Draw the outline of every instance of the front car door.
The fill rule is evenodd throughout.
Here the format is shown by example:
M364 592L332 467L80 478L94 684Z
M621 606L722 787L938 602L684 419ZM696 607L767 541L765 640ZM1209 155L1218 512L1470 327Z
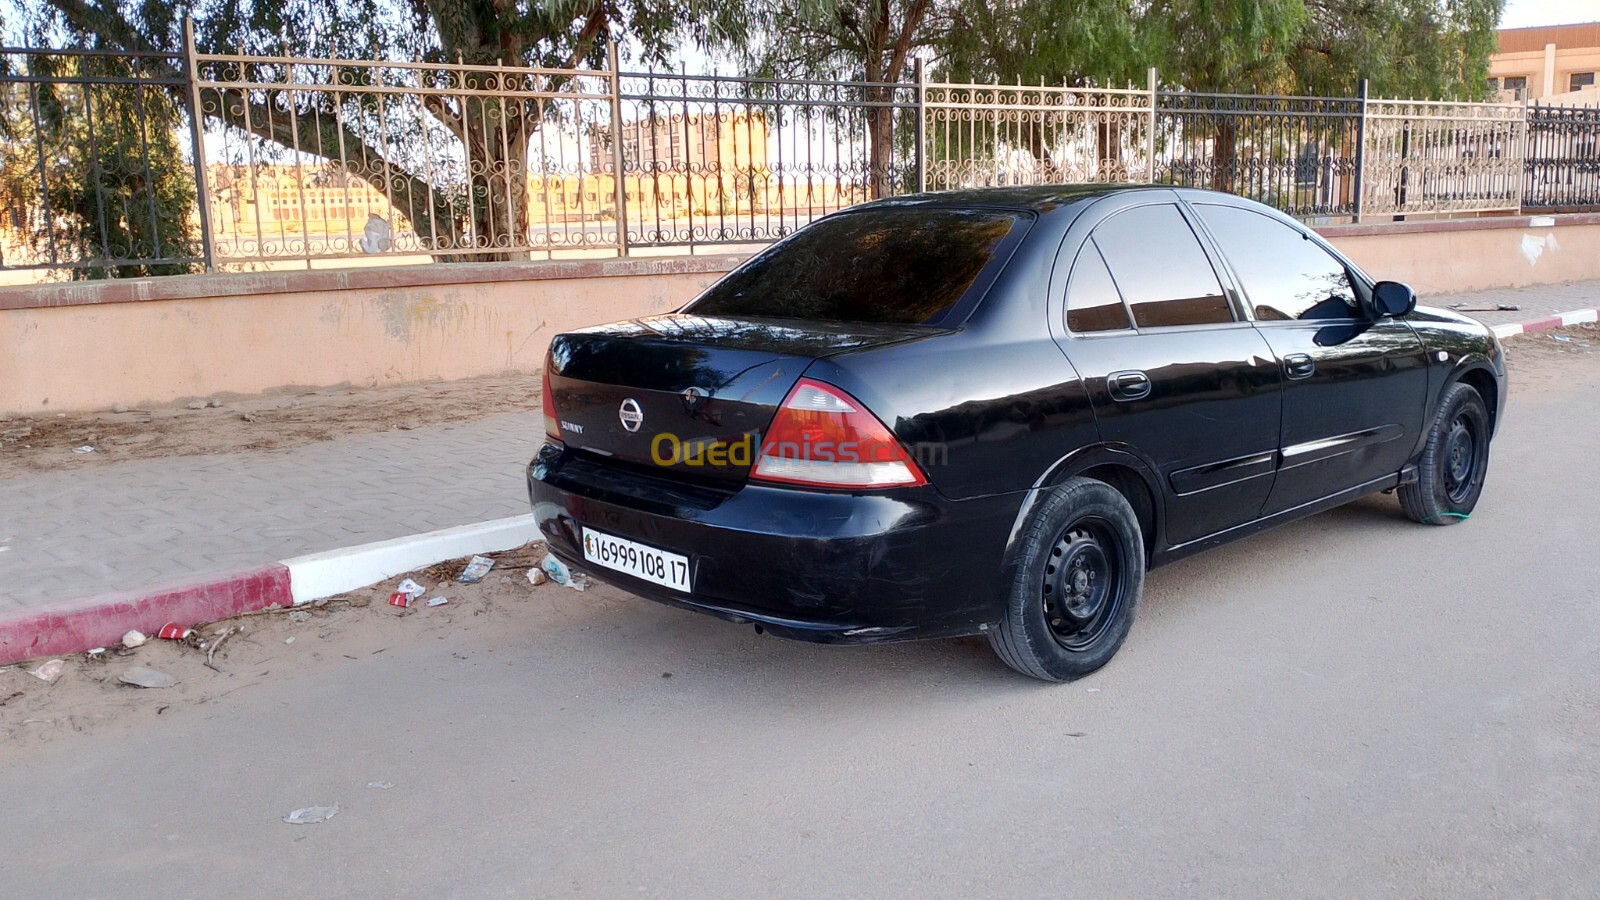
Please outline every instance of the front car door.
M1256 327L1276 355L1283 374L1283 419L1278 474L1262 514L1269 515L1310 503L1399 472L1418 443L1426 396L1427 368L1423 346L1407 322L1371 315L1368 282L1308 230L1286 218L1210 195L1192 195L1188 201L1232 271Z
M1166 191L1143 191L1110 197L1089 210L1068 232L1056 268L1053 296L1065 296L1064 332L1054 325L1061 347L1077 371L1089 395L1103 441L1138 454L1160 477L1165 497L1165 535L1169 547L1191 542L1256 519L1272 485L1280 418L1280 376L1266 341L1238 312L1176 195Z

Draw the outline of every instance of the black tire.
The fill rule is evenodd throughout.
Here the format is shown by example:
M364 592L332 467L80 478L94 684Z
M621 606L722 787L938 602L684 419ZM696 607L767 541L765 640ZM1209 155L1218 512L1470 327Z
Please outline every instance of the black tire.
M1069 681L1091 673L1105 665L1121 646L1133 623L1145 575L1144 541L1136 514L1122 494L1104 482L1076 477L1051 490L1030 515L1022 533L1005 618L988 636L992 648L1007 665L1024 675L1051 682Z
M1426 443L1418 462L1418 477L1415 483L1400 486L1397 493L1405 513L1413 520L1423 524L1448 525L1468 519L1481 494L1488 465L1490 437L1490 421L1484 401L1475 389L1465 383L1455 383L1445 388L1428 433Z

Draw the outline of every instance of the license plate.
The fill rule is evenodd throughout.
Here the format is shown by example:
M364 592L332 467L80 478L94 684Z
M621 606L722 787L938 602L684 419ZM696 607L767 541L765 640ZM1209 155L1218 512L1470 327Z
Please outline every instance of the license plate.
M583 532L584 556L586 561L686 593L691 591L688 557L661 550L584 527Z

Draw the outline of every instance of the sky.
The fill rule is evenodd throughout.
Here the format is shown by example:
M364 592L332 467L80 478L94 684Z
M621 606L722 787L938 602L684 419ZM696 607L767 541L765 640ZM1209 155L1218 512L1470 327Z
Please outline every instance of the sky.
M1560 24L1595 22L1600 20L1600 0L1507 0L1500 27L1513 28Z

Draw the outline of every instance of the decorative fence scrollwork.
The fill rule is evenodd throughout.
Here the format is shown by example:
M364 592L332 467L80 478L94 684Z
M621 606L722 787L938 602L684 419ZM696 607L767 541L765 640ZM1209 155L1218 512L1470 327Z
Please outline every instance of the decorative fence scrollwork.
M1360 99L1209 94L1161 91L1158 95L1155 182L1218 190L1249 197L1301 218L1351 216L1356 212L1357 168L1361 138L1361 103Z
M927 188L936 190L1011 185L1149 181L1149 143L1153 121L1150 91L1131 90L932 83L925 86L926 158Z
M1535 105L1528 109L1526 175L1523 191L1523 207L1527 209L1550 210L1600 210L1600 107L1566 107Z
M771 242L817 217L865 200L906 193L915 189L913 125L916 113L915 88L905 84L764 79L677 74L625 73L621 76L621 141L628 214L628 242L632 245L683 246Z
M1363 213L1370 215L1506 211L1519 210L1524 177L1525 117L1522 104L1474 104L1426 101L1370 100L1367 105L1363 171Z
M198 71L195 86L200 112L211 124L206 173L215 254L220 264L409 256L457 262L525 258L535 251L619 249L614 192L607 191L609 160L586 151L610 124L612 75L599 71L195 54Z
M0 267L7 280L156 275L200 270L617 255L640 249L764 244L850 204L917 191L1060 183L1141 183L1215 189L1246 196L1315 222L1433 214L1600 209L1600 109L1352 98L1232 95L1161 89L1154 71L1144 88L986 85L928 82L917 65L914 83L798 80L619 71L613 52L605 70L199 53L190 38L184 52L123 54L78 50L0 49Z

